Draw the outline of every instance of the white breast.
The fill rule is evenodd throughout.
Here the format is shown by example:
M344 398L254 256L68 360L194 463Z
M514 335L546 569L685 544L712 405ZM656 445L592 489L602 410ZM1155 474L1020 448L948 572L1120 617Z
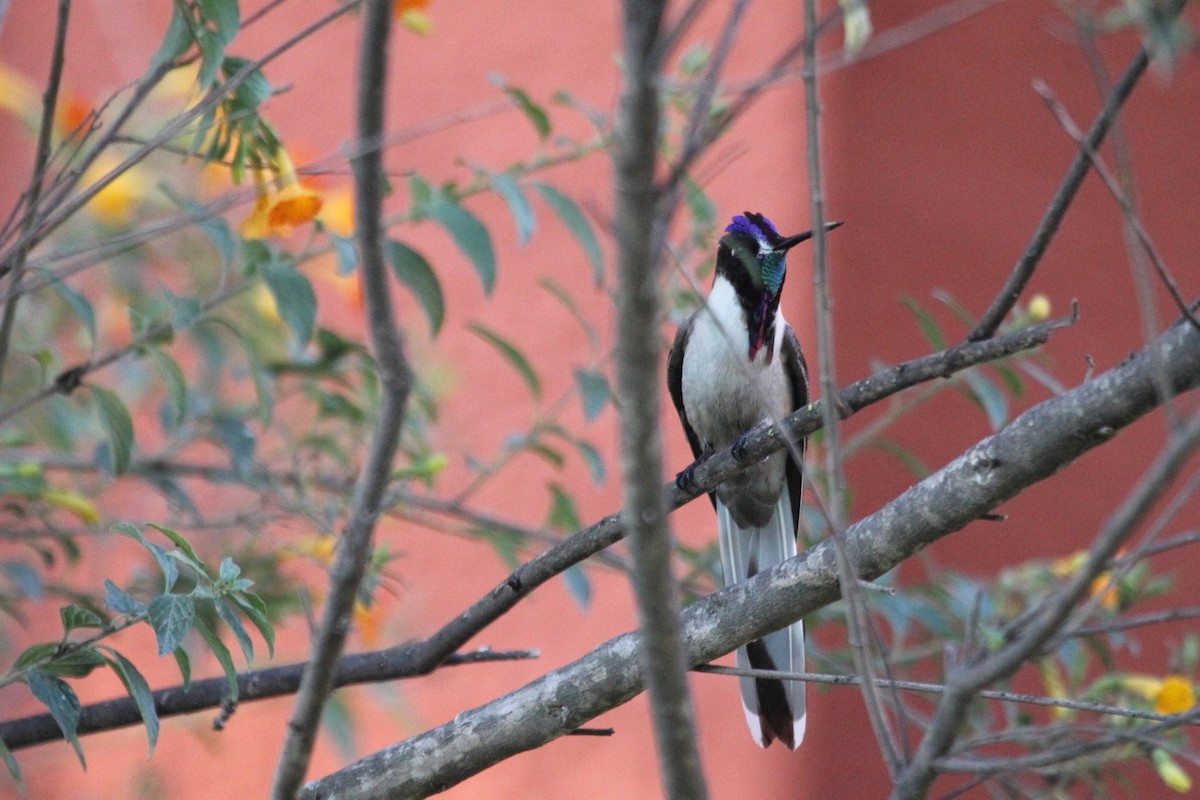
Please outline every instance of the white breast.
M779 354L786 324L780 312L776 314L774 341L769 344L771 358L768 366L767 347L762 348L751 363L744 315L731 283L719 277L715 282L706 307L697 313L683 359L682 390L685 411L690 423L703 445L719 449L729 446L740 435L761 421L782 417L790 412L791 396Z

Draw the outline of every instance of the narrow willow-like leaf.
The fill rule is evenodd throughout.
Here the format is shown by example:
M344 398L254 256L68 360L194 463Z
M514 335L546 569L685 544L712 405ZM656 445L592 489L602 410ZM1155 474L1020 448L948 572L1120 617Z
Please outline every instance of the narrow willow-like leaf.
M223 598L218 597L214 601L215 607L219 617L230 628L238 642L245 660L248 665L253 663L254 653L253 644L240 619L236 613Z
M490 295L494 288L496 279L496 260L490 235L486 227L473 215L464 208L454 199L443 193L438 193L429 207L430 216L445 228L463 254L467 257L476 273L486 294Z
M932 348L937 351L946 349L946 340L941 331L940 327L930 314L914 299L910 297L902 297L901 301L913 314L923 335Z
M148 756L152 756L159 735L160 721L155 708L152 694L148 683L132 662L117 651L110 648L104 648L111 656L109 663L122 682L130 698L135 702L146 730L148 745Z
M257 629L267 645L269 657L273 658L274 654L275 633L268 616L265 602L255 594L248 592L241 592L231 596L232 601L237 605Z
M603 284L604 270L603 257L598 240L589 222L574 201L550 185L543 183L532 183L532 187L536 190L577 240L591 267L595 286L599 287Z
M576 367L574 371L575 380L583 403L585 421L592 422L603 410L612 397L612 393L607 380L603 374L596 371Z
M311 339L315 326L317 302L316 296L308 278L289 263L272 262L261 266L260 272L275 301L276 307L281 318L292 333L297 349L302 349Z
M228 649L215 634L203 617L197 617L194 627L202 637L221 665L230 691L230 699L236 702L239 695L239 688L237 680L237 672L231 655Z
M533 210L524 192L511 175L504 173L489 174L489 179L493 188L505 201L513 218L516 229L518 246L525 246L537 226Z
M37 272L48 280L50 286L67 305L75 316L82 322L88 334L89 342L94 344L96 340L96 325L95 314L91 304L83 295L75 291L51 272L43 269L38 269Z
M23 795L24 788L23 777L19 764L9 749L1 739L0 741L0 756L3 760L5 765L17 786L18 793Z
M167 390L167 427L172 429L178 426L186 417L187 405L187 391L186 380L181 369L173 358L158 348L151 347L147 350L154 362Z
M445 318L445 301L439 280L422 253L395 239L386 242L386 255L396 277L399 282L411 291L427 318L430 326L431 335L437 337Z
M529 389L534 398L540 398L540 380L526 357L513 345L507 340L488 328L477 323L471 323L467 328L487 342L516 370Z
M81 706L77 696L71 687L63 680L39 668L34 668L25 673L25 679L33 695L46 706L66 740L72 745L82 766L86 769L86 762L77 734L77 729L81 711Z
M110 390L90 383L88 388L95 400L102 424L106 432L111 449L113 475L121 475L127 470L130 460L134 435L131 417L125 405L118 396Z

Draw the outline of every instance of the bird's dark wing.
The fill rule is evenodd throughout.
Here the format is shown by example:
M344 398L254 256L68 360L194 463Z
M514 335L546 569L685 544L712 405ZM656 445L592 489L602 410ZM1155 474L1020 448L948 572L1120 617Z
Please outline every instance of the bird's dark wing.
M691 315L678 329L668 358L667 375L667 386L695 458L699 458L702 452L702 447L687 417L684 404L682 385L684 354L695 320L695 315Z
M781 359L783 368L791 388L791 412L808 405L808 377L806 363L797 338L792 328L788 325L785 329L781 349ZM789 455L786 474L792 505L793 516L798 528L800 519L799 512L802 487L802 472L803 464ZM800 455L804 453L806 441L802 439L797 443Z
M693 453L694 458L698 460L704 452L701 444L687 417L683 398L682 381L684 353L697 315L693 314L678 329L668 358L667 375L668 390ZM709 497L715 508L716 504L715 492L709 492Z

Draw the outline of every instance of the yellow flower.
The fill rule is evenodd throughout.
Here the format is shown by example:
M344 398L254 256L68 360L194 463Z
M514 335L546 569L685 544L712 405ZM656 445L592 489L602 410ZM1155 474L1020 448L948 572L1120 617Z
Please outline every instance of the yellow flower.
M432 30L432 22L425 10L429 4L429 0L394 0L394 16L402 25L417 35L424 36Z
M320 221L330 232L343 237L348 237L352 235L354 230L354 212L353 195L349 189L341 189L330 192L327 196L317 217Z
M1190 791L1192 783L1189 776L1170 755L1167 751L1156 747L1152 752L1152 761L1160 777L1169 788L1182 794Z
M1154 699L1154 712L1165 715L1182 713L1189 710L1195 705L1196 701L1193 685L1189 679L1181 675L1168 675L1163 679Z
M1035 322L1044 322L1050 318L1050 298L1043 294L1035 294L1029 301L1029 318Z
M40 94L35 84L26 77L0 62L0 109L6 110L23 120L27 125L36 126L41 112L41 103Z
M1148 675L1126 675L1121 680L1122 685L1127 689L1154 703L1154 713L1167 715L1182 713L1191 709L1196 703L1194 688L1192 682L1185 676L1174 674L1160 678Z
M1090 585L1089 592L1090 597L1098 597L1100 606L1108 610L1114 610L1118 608L1119 602L1119 595L1116 583L1111 582L1111 574L1108 570L1095 577ZM1057 577L1063 578L1071 576L1083 567L1088 555L1087 551L1076 551L1078 552L1050 562L1050 572Z
M243 238L247 240L256 240L265 238L271 235L272 231L268 219L268 213L271 203L271 198L269 194L264 193L257 195L254 207L251 213L241 224L240 231Z
M323 534L304 538L296 544L293 553L309 557L318 562L327 565L332 564L338 539L333 534Z
M86 209L100 221L113 225L126 225L131 221L135 207L151 193L149 183L137 167L130 167L107 183L87 204ZM107 153L99 156L83 176L82 184L88 188L104 179L119 167L121 161L115 156Z

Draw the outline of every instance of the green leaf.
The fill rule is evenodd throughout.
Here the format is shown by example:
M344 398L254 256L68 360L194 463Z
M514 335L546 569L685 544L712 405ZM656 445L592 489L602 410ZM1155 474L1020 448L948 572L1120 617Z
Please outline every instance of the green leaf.
M532 186L576 239L580 245L591 267L595 286L600 287L603 282L604 272L603 255L592 227L575 202L552 186L544 183L533 183Z
M78 698L72 689L65 681L46 672L38 667L25 673L25 679L33 695L47 707L64 737L73 747L82 765L86 768L86 763L77 734L77 730L81 708Z
M185 691L190 687L191 670L190 665L190 659L186 651L181 647L175 649L172 654L175 659L181 675L182 686Z
M60 608L60 618L64 631L64 636L74 630L80 628L100 628L104 626L105 620L93 610L74 604L70 604Z
M231 43L238 33L240 21L238 0L198 0L199 6L205 19L214 23L218 35L225 46Z
M112 529L139 542L152 554L164 576L164 592L170 592L178 577L178 568L175 562L162 547L146 539L137 527L123 523L112 525Z
M214 318L208 321L223 327L230 332L241 347L246 357L249 372L255 387L258 417L264 426L269 426L273 415L273 396L270 371L266 367L258 353L255 343L238 328L227 320L220 318Z
M108 579L104 579L105 593L105 609L120 614L140 614L146 611L146 605L121 589L114 584Z
M336 271L339 276L351 275L357 267L358 260L356 247L352 238L340 236L330 233L329 239L336 258Z
M596 371L579 368L575 368L574 373L575 379L583 404L585 421L592 422L603 410L612 397L611 391L607 380L603 374Z
M878 438L871 441L869 446L893 456L907 467L918 480L923 480L930 475L930 471L915 454L893 441Z
M167 390L167 411L166 420L168 429L174 429L186 418L187 404L187 391L186 380L180 367L174 359L158 348L150 347L147 351L155 363L158 371L163 380Z
M121 399L112 391L94 384L88 384L88 388L95 399L101 422L106 431L112 454L112 474L121 475L127 470L130 460L133 441L133 427L130 415Z
M221 665L229 687L230 699L236 702L239 695L239 690L237 678L237 672L230 652L207 623L202 616L196 618L195 628L205 641Z
M269 621L265 602L255 594L248 592L241 592L231 596L232 601L237 605L258 630L268 647L269 657L273 658L274 652L275 632Z
M937 323L932 317L915 299L906 296L901 297L901 301L913 314L923 335L934 350L942 350L946 348L946 340Z
M233 110L242 112L248 115L256 113L259 105L269 99L271 92L271 87L259 68L255 68L249 72L244 80L235 92ZM229 56L225 58L221 69L227 79L231 78L251 63L248 59Z
M964 379L970 388L968 396L980 406L986 414L993 430L997 431L1005 425L1008 419L1008 405L1003 393L999 391L995 384L977 369L972 368L962 373Z
M51 272L44 269L37 269L36 272L48 280L48 283L84 325L87 331L90 342L94 344L96 340L96 324L94 311L89 301L81 294L75 291Z
M504 173L488 174L492 187L505 201L513 217L516 228L518 246L525 246L535 229L536 223L532 207L523 191L508 173Z
M496 277L496 262L490 235L485 227L478 219L459 204L459 202L443 192L437 194L429 207L430 216L445 228L463 254L468 258L478 277L486 294L490 295L494 288Z
M10 774L17 785L18 793L23 795L24 787L23 776L19 764L3 740L0 740L0 758L2 758Z
M189 596L163 593L150 602L148 609L148 619L156 635L159 655L164 656L178 648L186 634L191 630L196 619L194 600Z
M506 83L500 75L491 75L490 79L492 83L500 87L509 96L535 129L540 139L546 139L551 132L551 125L546 111L538 104L534 102L524 90Z
M550 483L548 487L551 493L551 504L546 523L548 527L566 533L573 533L582 527L574 500L565 490L562 486L556 483Z
M602 457L593 445L582 439L572 438L570 440L585 463L594 482L598 485L604 482L606 471Z
M233 632L239 644L245 660L248 665L253 663L254 651L252 642L237 614L223 598L217 598L214 602L217 613L221 619Z
M149 522L148 526L160 532L174 544L180 552L181 560L203 577L209 577L207 569L188 540L173 529Z
M147 733L148 745L148 756L152 756L157 740L160 728L160 722L154 704L152 693L146 680L132 662L115 650L105 647L112 657L108 662L121 680L130 698L135 702Z
M230 456L231 465L236 475L244 479L250 476L254 463L254 455L256 447L256 440L254 434L242 420L231 416L221 415L213 418L212 422L215 432Z
M478 323L470 323L468 329L487 342L516 370L526 384L535 399L540 398L540 382L530 363L518 349L500 335Z
M587 336L592 351L598 351L600 346L600 337L595 327L583 314L566 288L559 283L549 278L540 278L537 284L550 294L567 310L580 326Z
M591 588L585 572L580 564L574 564L562 572L562 577L571 595L579 607L584 610L590 607Z
M431 336L437 336L443 324L445 315L445 303L439 280L423 255L416 250L395 239L386 241L385 250L387 258L398 281L412 292L429 321Z
M98 667L102 666L106 663L101 655L89 646L84 646L53 655L51 659L41 667L47 672L65 678L82 678L88 676Z
M192 326L201 317L202 307L198 299L193 297L176 295L167 289L162 289L164 294L170 314L172 329L178 331L184 330Z
M175 4L173 13L162 43L150 62L155 67L172 62L185 52L193 41L188 20L184 17L179 4Z
M297 349L303 349L311 339L315 326L317 299L309 280L290 263L271 262L260 266L260 273L273 297L280 316L291 332Z

